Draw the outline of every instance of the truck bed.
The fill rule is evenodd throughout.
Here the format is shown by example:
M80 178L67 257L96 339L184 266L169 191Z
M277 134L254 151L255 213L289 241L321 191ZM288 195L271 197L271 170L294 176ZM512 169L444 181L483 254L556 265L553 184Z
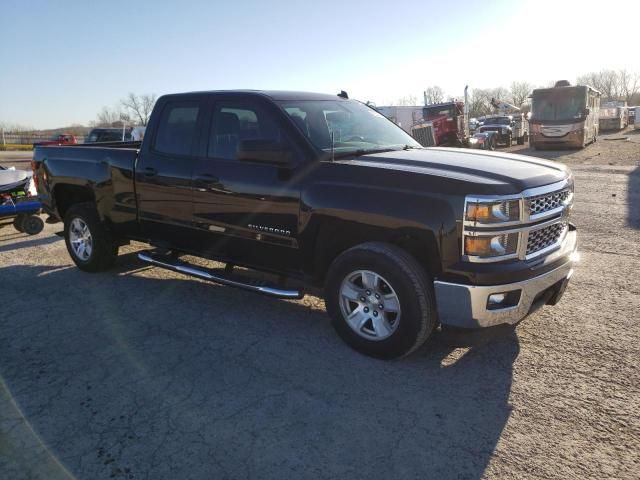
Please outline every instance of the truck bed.
M65 210L65 204L78 198L95 201L101 217L120 224L135 223L136 217L135 184L134 186L135 168L141 142L107 142L98 144L81 144L65 146L48 146L36 147L33 157L34 174L38 183L47 188L39 188L39 197L46 212L55 215L56 206Z

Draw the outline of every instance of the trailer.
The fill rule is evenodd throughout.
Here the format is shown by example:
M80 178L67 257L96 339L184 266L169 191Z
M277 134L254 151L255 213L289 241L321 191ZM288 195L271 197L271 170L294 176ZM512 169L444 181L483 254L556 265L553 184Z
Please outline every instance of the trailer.
M626 101L609 101L601 104L599 122L599 126L600 130L621 130L627 127L629 123L629 111Z

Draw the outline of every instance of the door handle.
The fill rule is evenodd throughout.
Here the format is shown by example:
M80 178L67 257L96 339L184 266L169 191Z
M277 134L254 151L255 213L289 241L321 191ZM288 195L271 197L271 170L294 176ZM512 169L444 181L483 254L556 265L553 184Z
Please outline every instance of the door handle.
M143 174L146 177L152 177L156 175L157 174L157 170L156 169L151 167L148 167L144 169Z

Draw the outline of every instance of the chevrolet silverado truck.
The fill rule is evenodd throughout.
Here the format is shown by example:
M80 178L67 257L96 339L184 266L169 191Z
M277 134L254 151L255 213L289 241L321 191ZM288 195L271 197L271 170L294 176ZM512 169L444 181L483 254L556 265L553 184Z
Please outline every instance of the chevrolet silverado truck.
M219 91L168 95L157 100L143 142L36 148L32 164L44 210L64 223L64 236L69 255L79 268L90 273L114 266L119 247L136 240L151 246L137 255L142 262L210 281L284 299L299 299L307 292L321 292L338 335L359 352L384 359L408 355L426 341L438 325L471 328L517 323L538 307L559 301L572 274L577 251L576 228L568 221L573 201L573 176L564 165L522 156L448 148L423 148L403 130L368 106L340 95L269 91ZM216 261L206 267L184 260L190 256Z

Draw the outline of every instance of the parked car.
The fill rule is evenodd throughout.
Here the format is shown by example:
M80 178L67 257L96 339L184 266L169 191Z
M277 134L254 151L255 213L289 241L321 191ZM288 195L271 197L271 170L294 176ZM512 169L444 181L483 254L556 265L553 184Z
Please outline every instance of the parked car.
M469 141L469 147L474 148L488 150L495 150L496 146L496 142L497 132L493 131L489 131L481 133L477 133L472 136Z
M483 133L489 131L493 131L497 133L496 143L500 143L510 147L515 138L520 146L525 143L528 139L529 134L528 129L528 123L522 114L517 114L518 118L514 120L513 116L509 115L495 116L485 118L481 127L479 128L479 132Z
M63 145L78 144L77 140L75 136L70 134L55 134L50 139L42 141L34 142L34 149L36 146L53 145Z
M573 272L577 229L569 222L573 196L573 176L564 164L509 154L497 155L452 148L424 148L394 123L362 103L339 96L290 92L228 91L165 95L156 102L142 145L123 144L106 147L37 147L32 162L44 210L64 221L64 237L70 257L80 269L93 273L114 266L119 247L134 239L157 248L139 253L142 262L211 281L279 298L301 298L307 291L322 292L335 330L352 347L368 355L390 359L412 353L430 337L437 325L471 328L517 323L538 307L559 302ZM226 263L226 268L212 269L180 259L182 253ZM237 274L236 265L261 274L248 278L245 270Z
M113 128L94 128L89 133L85 139L84 143L100 143L107 142L130 141L132 140L131 133L131 129Z

